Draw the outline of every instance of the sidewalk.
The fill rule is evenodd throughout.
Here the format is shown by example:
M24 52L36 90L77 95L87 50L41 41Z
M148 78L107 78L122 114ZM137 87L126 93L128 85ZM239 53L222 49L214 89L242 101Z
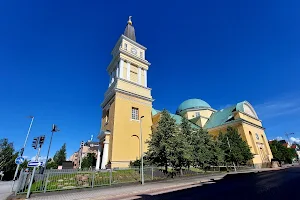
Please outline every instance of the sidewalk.
M203 177L199 176L172 179L156 182L146 182L145 185L134 184L123 186L118 186L97 188L85 190L69 191L51 193L41 194L35 194L29 199L36 200L80 200L104 200L102 199L110 200L129 199L133 199L140 198L139 194L158 194L177 190L194 187L205 184L209 184L212 180L219 180L229 174L251 173L256 172L270 171L281 170L290 166L286 166L281 168L276 168L256 169L244 171L237 172L223 173L215 175Z

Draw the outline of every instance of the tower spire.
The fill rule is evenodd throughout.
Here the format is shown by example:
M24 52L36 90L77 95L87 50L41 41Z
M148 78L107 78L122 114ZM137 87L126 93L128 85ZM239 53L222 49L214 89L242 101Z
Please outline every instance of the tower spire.
M136 41L135 30L132 24L132 19L131 21L132 16L129 16L129 18L127 22L127 25L124 32L124 35L130 39L134 41Z

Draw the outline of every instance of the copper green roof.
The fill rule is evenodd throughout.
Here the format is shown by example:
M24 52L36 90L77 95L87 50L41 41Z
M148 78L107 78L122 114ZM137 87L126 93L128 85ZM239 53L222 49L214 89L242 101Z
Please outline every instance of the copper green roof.
M207 122L204 127L206 129L208 129L222 125L232 120L233 120L233 112L236 111L244 112L244 110L243 105L245 101L241 102L236 104L236 105L225 108L218 111L212 114L210 118Z
M178 114L188 109L203 108L211 108L211 106L206 102L200 99L189 99L181 103L177 109L176 114Z

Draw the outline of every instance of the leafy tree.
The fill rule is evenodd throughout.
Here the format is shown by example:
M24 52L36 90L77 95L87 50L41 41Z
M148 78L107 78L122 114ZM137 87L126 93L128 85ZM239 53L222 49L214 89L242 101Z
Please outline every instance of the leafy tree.
M297 155L295 151L295 149L289 148L286 147L282 145L279 141L275 140L270 143L270 148L272 152L274 158L280 160L278 161L283 161L287 163L292 163L292 160L297 157Z
M152 164L155 164L159 166L164 166L166 173L171 161L171 157L174 150L174 144L175 144L174 140L177 129L175 121L168 112L169 111L163 110L161 114L161 117L158 123L158 126L150 136L150 140L147 141L148 145L148 150L146 154L146 156Z
M170 162L173 168L177 170L180 170L181 175L183 174L182 169L182 168L186 166L190 163L191 159L191 146L183 133L178 130L174 132L174 137L170 138L170 139L172 143L170 146L171 146L172 150L170 153Z
M58 164L52 159L50 159L52 158L48 159L46 168L49 169L57 169L58 168Z
M220 133L219 138L218 138L221 142L221 146L220 144L221 149L225 152L225 161L228 163L242 164L246 164L249 160L253 158L253 154L251 153L250 148L246 142L241 138L237 130L231 127L228 127L226 133Z
M225 158L225 153L223 149L221 148L222 142L217 138L215 138L214 142L212 144L211 159L210 164L214 166L218 166L224 164Z
M58 165L62 165L62 162L65 161L66 161L66 143L64 143L60 150L58 150L55 154L53 158L54 162Z
M96 162L95 153L88 153L86 157L83 158L81 166L83 168L87 168L92 167L96 165Z
M201 128L195 132L193 132L191 142L192 140L192 154L193 166L196 167L200 167L205 169L207 167L212 163L214 147L213 141L211 135L207 134L209 133Z
M3 180L9 180L13 179L14 174L16 169L15 159L17 158L18 154L19 153L14 151L13 143L8 142L8 139L6 138L0 140L0 171L4 171L4 175Z
M28 164L28 160L26 158L24 161L20 166L20 171L22 169L26 169Z
M193 132L197 131L195 130L193 130L188 119L184 118L182 118L182 121L180 126L180 130L181 134L179 140L180 138L183 142L184 148L185 148L183 157L185 158L185 162L184 160L185 165L189 168L191 166L192 162L192 153L193 149L192 146L193 142L192 144L193 137L192 139Z

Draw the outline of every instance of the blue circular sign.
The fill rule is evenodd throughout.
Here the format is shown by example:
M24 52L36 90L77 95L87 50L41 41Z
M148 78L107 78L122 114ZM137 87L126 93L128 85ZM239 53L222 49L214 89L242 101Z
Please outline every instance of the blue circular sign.
M22 157L17 157L15 160L15 162L17 165L21 164L26 160Z

